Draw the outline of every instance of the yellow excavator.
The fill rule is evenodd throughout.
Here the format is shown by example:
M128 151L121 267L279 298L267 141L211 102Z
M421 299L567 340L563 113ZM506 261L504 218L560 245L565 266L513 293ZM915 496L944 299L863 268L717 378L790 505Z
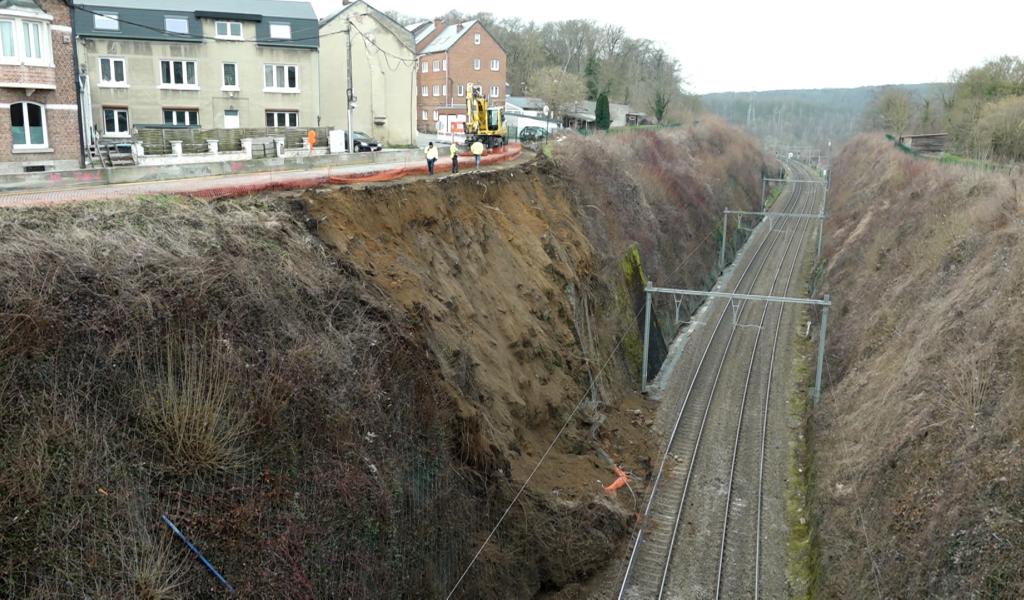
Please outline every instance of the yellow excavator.
M465 125L466 144L470 145L479 139L486 147L492 148L502 146L507 143L507 130L503 107L489 107L487 99L481 86L470 83L466 85L467 93L467 117Z

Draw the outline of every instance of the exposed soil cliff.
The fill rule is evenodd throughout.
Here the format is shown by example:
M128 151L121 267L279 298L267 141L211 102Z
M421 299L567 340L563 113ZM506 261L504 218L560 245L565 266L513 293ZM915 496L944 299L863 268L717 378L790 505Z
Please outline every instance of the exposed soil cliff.
M1024 591L1024 457L1020 448L1024 433L1024 304L1021 293L1024 282L1024 199L1021 180L904 156L883 141L865 137L852 142L839 156L834 171L827 251L827 280L835 302L834 328L830 331L828 387L814 423L818 534L821 550L820 588L824 597L1020 598Z

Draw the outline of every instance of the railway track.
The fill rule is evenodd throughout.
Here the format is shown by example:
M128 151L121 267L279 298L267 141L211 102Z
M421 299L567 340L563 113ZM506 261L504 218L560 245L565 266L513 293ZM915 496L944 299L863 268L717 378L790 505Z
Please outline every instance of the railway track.
M710 312L714 321L698 355L675 371L683 373L666 385L663 401L676 400L677 412L669 430L669 438L648 493L648 499L617 598L621 599L760 597L766 474L774 465L765 458L771 448L770 415L771 393L780 336L788 308L780 303L720 301ZM774 227L762 229L748 244L735 269L729 291L784 296L792 285L806 245L808 224L806 220L776 218ZM779 212L809 212L815 204L815 194L799 183L788 190Z

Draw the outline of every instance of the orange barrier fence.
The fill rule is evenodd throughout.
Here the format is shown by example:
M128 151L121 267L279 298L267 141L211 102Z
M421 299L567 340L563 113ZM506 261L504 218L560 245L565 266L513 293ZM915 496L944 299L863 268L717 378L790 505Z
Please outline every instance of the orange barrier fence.
M189 192L189 196L207 199L227 198L271 191L281 191L312 188L327 184L353 184L394 181L409 176L426 175L428 171L424 158L422 163L388 167L380 170L342 175L311 175L307 177L293 175L276 181L273 174L268 174L265 181L258 181L242 184L225 181L223 185L205 188ZM520 144L510 144L504 147L493 150L481 157L481 165L491 165L515 159L521 155L522 149ZM451 159L439 159L434 166L435 174L444 174L451 170ZM472 155L463 155L458 158L460 167L473 165Z
M627 485L628 481L628 475L621 469L615 466L614 471L617 477L613 482L603 488L605 495L614 496L617 490Z

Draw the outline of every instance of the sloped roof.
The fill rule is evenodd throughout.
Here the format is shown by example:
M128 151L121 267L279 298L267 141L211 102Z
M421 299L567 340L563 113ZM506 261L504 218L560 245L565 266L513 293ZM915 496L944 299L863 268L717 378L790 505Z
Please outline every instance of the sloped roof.
M414 42L418 44L434 31L435 27L433 21L426 21L407 26L406 28L414 34Z
M543 99L535 97L523 97L509 96L507 98L507 102L524 110L538 111L542 111L546 105L545 101Z
M170 10L178 12L190 12L199 11L262 15L268 17L316 20L316 15L312 6L308 1L264 0L177 0L173 3L166 0L75 0L74 5L84 6L146 10Z
M0 9L5 10L24 10L22 11L46 14L34 0L0 0Z
M386 14L376 9L367 3L361 0L356 1L344 6L340 9L329 14L320 20L320 28L336 18L356 9L358 7L365 8L364 12L357 14L364 14L372 17L388 30L404 45L415 53L415 44L409 31L404 27Z
M450 25L444 28L430 44L419 52L425 54L427 53L443 52L449 49L472 27L479 22L476 20L471 20L462 23Z

